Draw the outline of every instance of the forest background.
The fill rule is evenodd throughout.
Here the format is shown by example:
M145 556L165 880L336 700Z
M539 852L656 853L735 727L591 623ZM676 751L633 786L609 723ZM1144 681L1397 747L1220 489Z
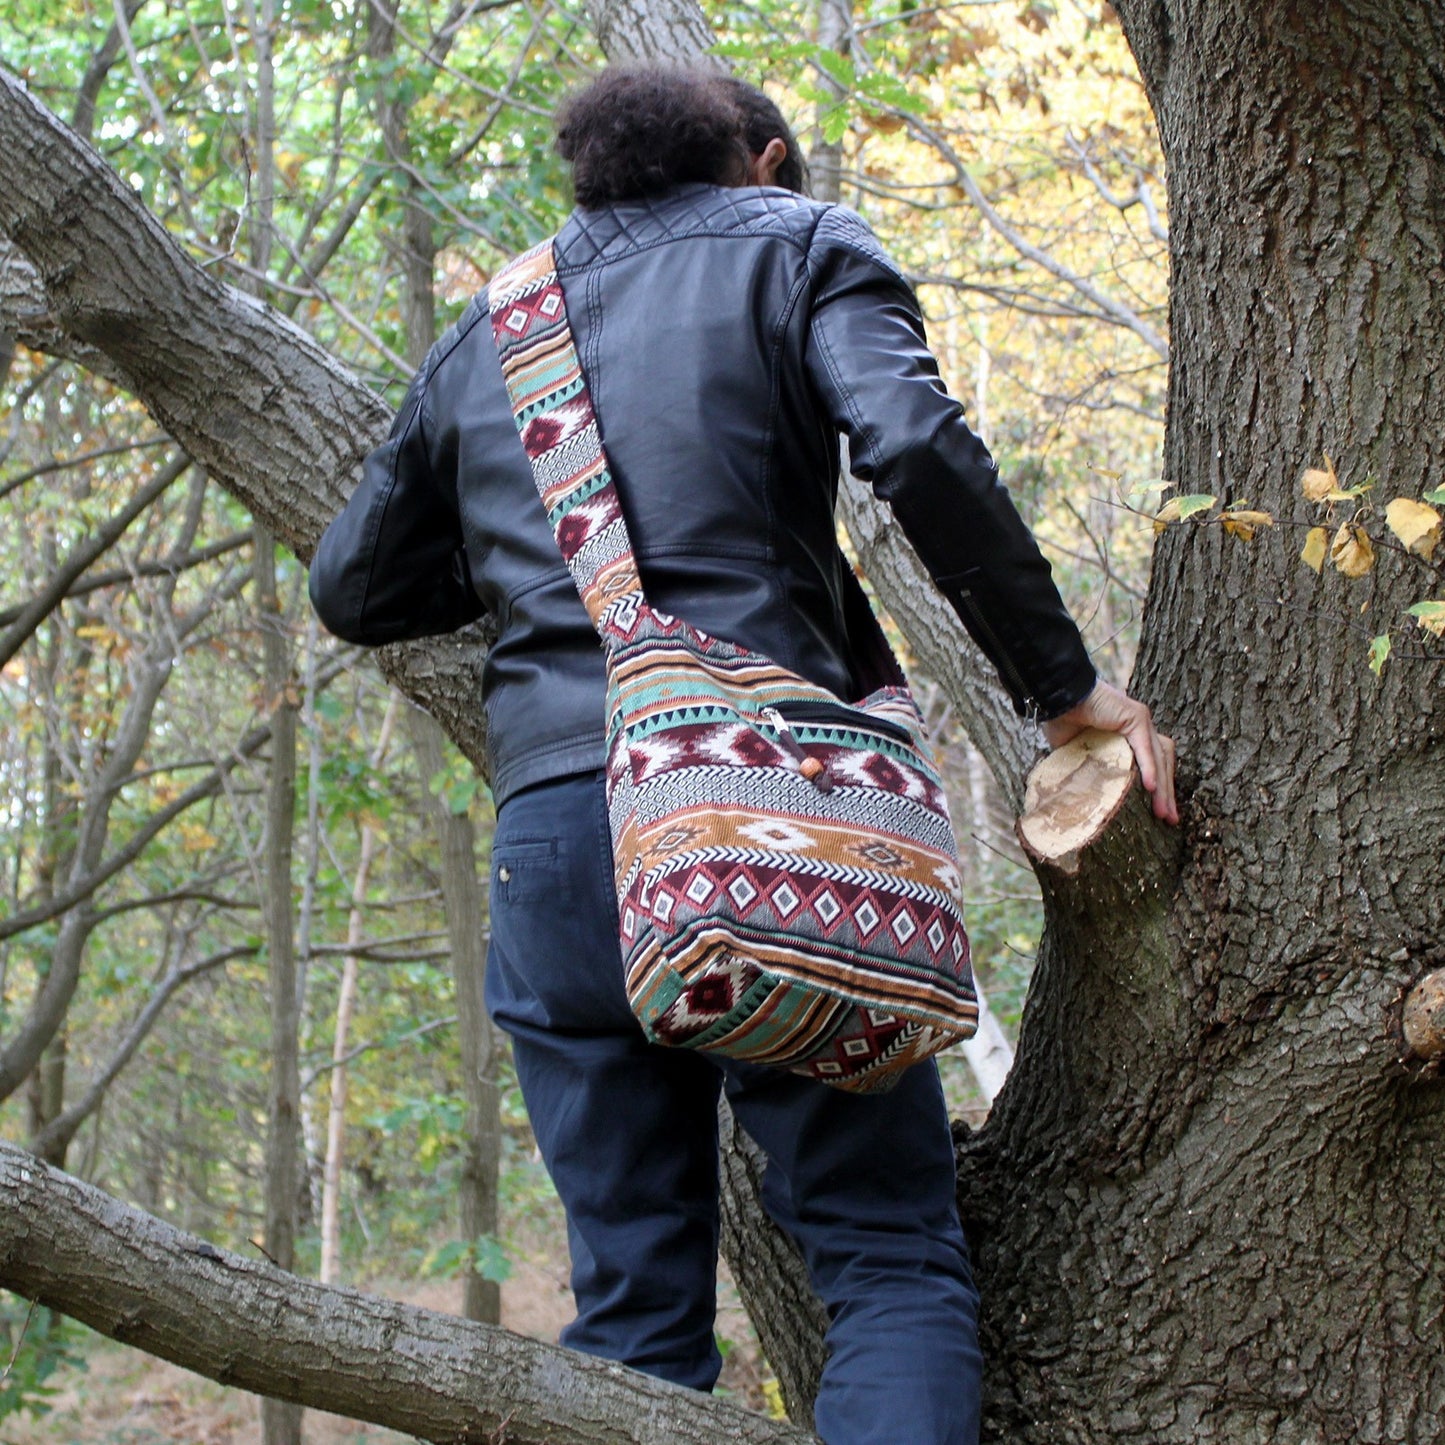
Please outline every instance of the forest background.
M7 836L0 871L0 1132L57 1165L222 1246L275 1254L294 1213L296 1268L322 1277L407 1291L440 1279L474 1317L528 1321L523 1292L553 1295L534 1325L554 1331L565 1244L502 1046L476 1014L490 814L484 781L370 662L321 633L306 607L304 568L187 458L103 366L56 359L6 340L0 430L0 799ZM810 143L817 186L861 211L916 284L946 380L996 454L1106 675L1129 676L1159 502L1166 363L1167 240L1162 167L1147 98L1117 21L1107 4L787 5L710 6L723 56L773 94ZM195 260L292 317L394 404L427 346L506 256L555 229L569 204L564 170L549 149L553 107L603 59L584 12L530 0L427 4L379 0L2 0L0 59L95 146ZM1015 1037L1042 916L1036 885L1013 845L1010 811L921 659L910 658L949 767L978 971L1006 1037ZM2 1296L0 1439L63 1438L43 1410L84 1399L89 1440L184 1439L189 1428L98 1401L82 1370L97 1348L80 1328ZM769 1403L768 1372L735 1310L729 1381L749 1403ZM977 1122L990 1094L959 1057L945 1065L955 1111Z

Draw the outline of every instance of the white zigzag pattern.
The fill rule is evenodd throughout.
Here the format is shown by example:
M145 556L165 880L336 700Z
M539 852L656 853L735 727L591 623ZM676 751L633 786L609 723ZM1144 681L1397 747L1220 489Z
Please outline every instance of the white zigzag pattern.
M628 551L625 526L619 517L588 539L569 561L569 565L574 575L587 579L589 583L603 565L617 559Z
M929 903L956 918L961 918L957 898L937 889L898 878L890 874L815 858L802 854L768 850L721 847L707 847L670 855L666 861L647 870L648 887L675 873L710 863L763 867L796 875L847 883L910 901Z
M488 309L494 314L523 297L535 294L557 283L555 268L544 275L525 282L512 282L499 292L495 292L490 285L488 289ZM524 262L548 243L542 243L517 258L517 264Z
M587 425L565 436L541 456L533 459L534 473L540 477L539 489L551 490L557 483L566 480L584 469L596 453L596 422L594 417Z
M626 633L631 633L644 598L638 589L617 596L602 612L600 620L602 626L616 626Z
M636 803L639 819L649 822L694 805L699 797L712 797L718 807L736 807L771 815L855 825L871 833L892 833L944 852L952 859L957 856L948 815L924 804L876 787L838 787L824 795L790 769L701 765L670 770L638 786ZM806 804L790 814L783 786L791 786Z
M867 770L870 759L878 753L876 749L841 750L830 761L830 768L837 781L849 780L863 787L878 787L878 783ZM928 781L915 769L890 754L884 754L890 765L897 769L903 779L904 795L919 802L926 798L930 790Z

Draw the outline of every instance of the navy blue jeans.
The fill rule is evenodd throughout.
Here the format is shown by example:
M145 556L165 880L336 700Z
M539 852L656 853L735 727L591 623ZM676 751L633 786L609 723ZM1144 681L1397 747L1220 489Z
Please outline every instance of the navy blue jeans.
M490 949L485 992L491 1017L512 1036L518 1077L541 1151L566 1210L578 1317L562 1334L562 1343L689 1387L709 1390L721 1366L713 1334L718 1236L717 1100L724 1088L736 1118L768 1156L762 1201L773 1219L797 1241L829 1315L828 1358L816 1406L816 1428L829 1445L972 1445L977 1440L981 1367L976 1328L978 1299L956 1210L953 1150L936 1069L918 1066L885 1096L851 1096L793 1075L650 1046L630 1014L623 989L610 844L601 773L589 773L538 786L510 798L500 811L493 845Z

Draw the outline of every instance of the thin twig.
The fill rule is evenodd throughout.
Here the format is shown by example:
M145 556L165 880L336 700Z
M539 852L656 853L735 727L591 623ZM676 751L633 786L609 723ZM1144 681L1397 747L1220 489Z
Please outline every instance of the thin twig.
M37 1304L36 1300L31 1300L14 1350L10 1360L5 1369L0 1375L0 1385L4 1384L11 1374L16 1363Z

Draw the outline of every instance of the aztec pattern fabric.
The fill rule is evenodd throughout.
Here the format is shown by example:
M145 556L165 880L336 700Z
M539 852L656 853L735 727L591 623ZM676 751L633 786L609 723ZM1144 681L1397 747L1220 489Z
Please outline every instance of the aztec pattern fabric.
M921 714L906 686L886 686L851 705L761 656L653 609L647 602L567 319L550 240L512 262L491 283L488 306L517 425L558 544L607 653L607 784L627 993L650 1040L777 1066L859 1093L885 1090L911 1065L974 1033L977 1009L960 906L957 855L944 793L923 737Z

